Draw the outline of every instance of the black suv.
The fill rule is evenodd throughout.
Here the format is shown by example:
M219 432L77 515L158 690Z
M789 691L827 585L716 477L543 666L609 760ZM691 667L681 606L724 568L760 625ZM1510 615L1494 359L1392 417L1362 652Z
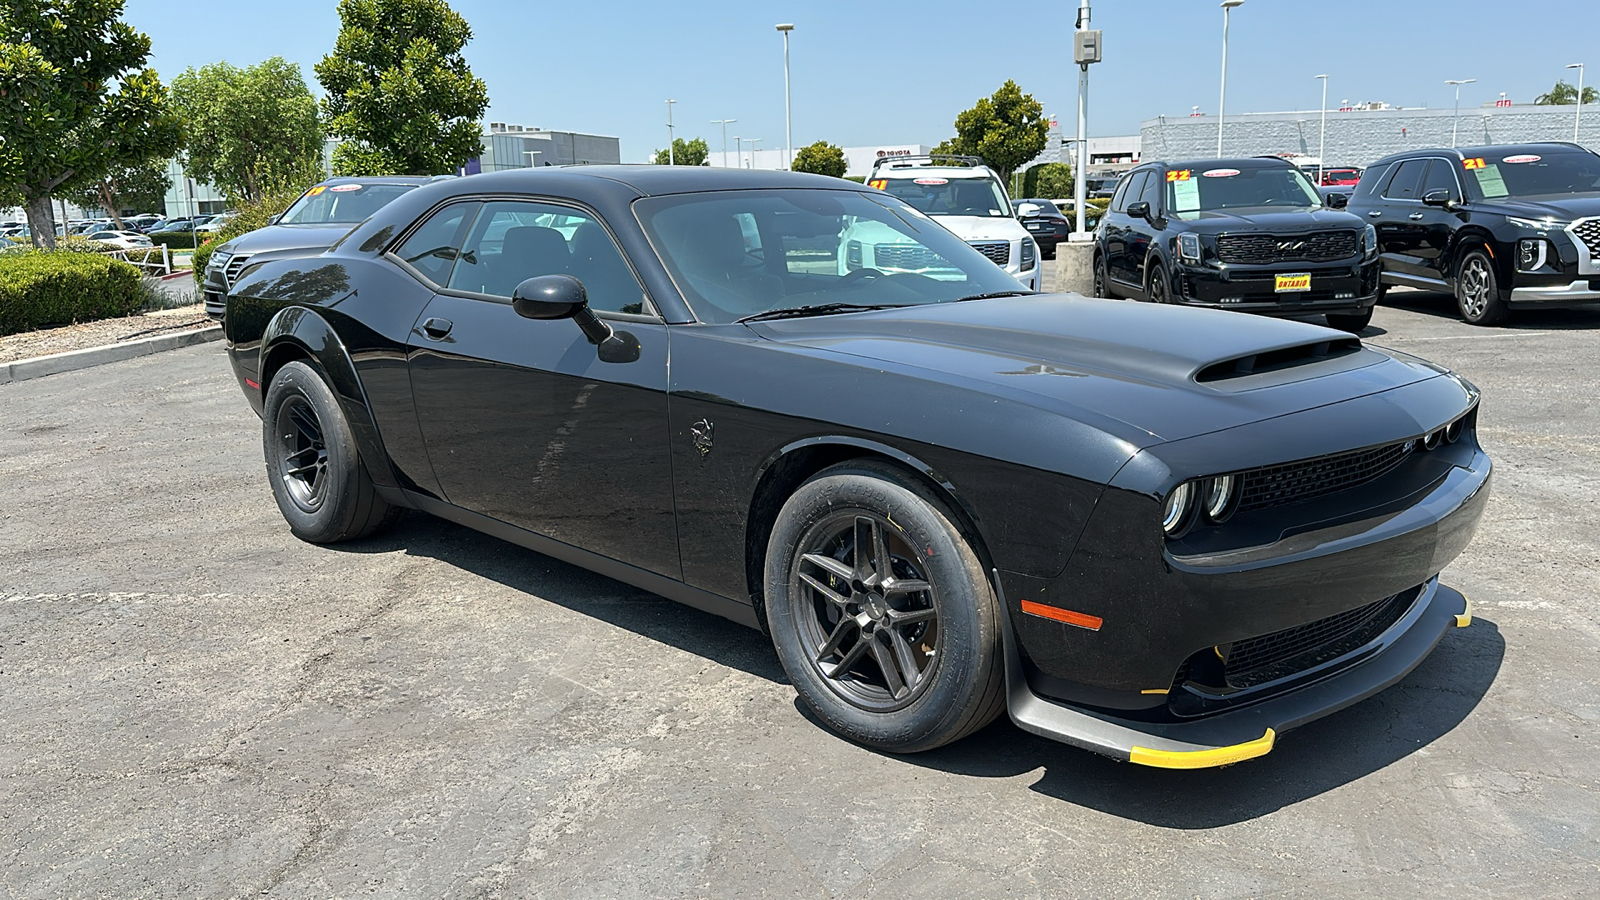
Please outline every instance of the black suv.
M1408 151L1374 162L1363 175L1347 208L1376 226L1381 253L1383 286L1398 285L1453 293L1463 320L1484 326L1501 321L1516 307L1549 307L1600 302L1600 156L1571 142Z
M1321 313L1331 326L1357 333L1368 325L1377 296L1379 269L1375 231L1354 215L1326 207L1315 186L1301 171L1279 157L1146 163L1130 171L1120 183L1095 237L1094 278L1096 295L1288 316Z

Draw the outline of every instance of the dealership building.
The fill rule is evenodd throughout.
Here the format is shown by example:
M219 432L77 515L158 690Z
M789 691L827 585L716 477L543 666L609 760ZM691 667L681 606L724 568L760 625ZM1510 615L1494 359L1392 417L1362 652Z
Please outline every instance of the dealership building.
M1452 108L1391 108L1384 104L1363 104L1353 108L1326 111L1325 164L1364 166L1389 154L1407 150L1446 147L1459 146L1574 140L1575 105L1494 104L1460 109L1459 114ZM1227 114L1223 137L1224 156L1284 155L1318 157L1323 115L1321 110ZM1218 119L1211 115L1158 116L1142 123L1140 136L1144 157L1154 159L1214 158L1217 154ZM1588 104L1582 111L1579 142L1588 147L1600 147L1600 104Z

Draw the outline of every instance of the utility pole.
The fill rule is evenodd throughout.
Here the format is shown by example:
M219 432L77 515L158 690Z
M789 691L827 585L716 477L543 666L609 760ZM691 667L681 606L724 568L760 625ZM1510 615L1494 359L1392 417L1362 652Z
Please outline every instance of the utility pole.
M778 168L784 171L791 169L793 157L792 143L790 85L789 48L789 36L794 28L793 24L777 24L775 29L783 33L784 51L785 97L785 146L786 158L784 164Z
M1101 61L1101 31L1090 30L1090 0L1080 0L1074 37L1074 61L1079 65L1080 71L1078 94L1077 151L1077 172L1074 180L1075 232L1080 235L1086 233L1086 186L1088 161L1087 112L1089 84L1089 65Z
M675 161L673 145L672 105L678 101L671 99L667 99L667 125L669 133L669 141L668 145L669 155L669 166L675 165Z
M1322 81L1321 127L1319 131L1318 178L1317 182L1319 186L1323 183L1325 163L1325 141L1328 75L1323 73L1314 77Z
M732 118L720 120L712 120L710 124L718 124L722 126L722 158L723 168L727 167L726 145L727 141L727 132L726 125L738 121Z

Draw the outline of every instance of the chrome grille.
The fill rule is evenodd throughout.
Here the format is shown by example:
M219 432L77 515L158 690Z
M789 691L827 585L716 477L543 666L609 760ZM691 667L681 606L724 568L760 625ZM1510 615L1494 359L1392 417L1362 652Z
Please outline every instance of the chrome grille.
M1360 234L1355 231L1327 231L1297 235L1247 234L1218 236L1216 245L1218 257L1223 263L1246 264L1266 264L1282 262L1316 262L1340 260L1356 255L1360 244Z
M1392 470L1407 458L1417 445L1414 439L1382 447L1327 456L1248 471L1243 474L1239 511L1271 507L1327 495L1373 481Z
M226 285L231 288L248 261L249 257L244 255L234 255L227 263L223 271L224 280Z
M904 245L877 245L873 251L875 263L880 267L887 266L893 268L912 270L934 268L949 268L950 264L942 256L925 247Z
M1600 270L1595 264L1595 260L1600 260L1600 218L1587 218L1573 222L1567 230L1587 253L1582 255L1579 274L1594 274Z
M970 245L992 261L1001 266L1009 264L1011 247L1010 242L1001 242L970 242Z
M1247 688L1284 678L1357 650L1379 636L1402 618L1419 596L1419 591L1414 588L1364 606L1302 625L1233 643L1226 655L1224 675L1229 686L1236 689Z

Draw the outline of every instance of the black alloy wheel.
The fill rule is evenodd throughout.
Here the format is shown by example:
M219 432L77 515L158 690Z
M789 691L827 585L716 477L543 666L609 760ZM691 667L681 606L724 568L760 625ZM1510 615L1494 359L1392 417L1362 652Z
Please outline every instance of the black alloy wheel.
M1109 291L1107 264L1103 255L1096 254L1093 269L1093 284L1092 291L1094 297L1111 299L1112 295Z
M1149 302L1161 304L1167 304L1171 302L1166 276L1159 260L1152 258L1149 264L1151 269L1147 294Z
M1493 266L1488 256L1480 250L1473 250L1464 255L1458 267L1455 282L1455 294L1459 311L1466 322L1476 325L1494 325L1506 318L1508 311L1505 303L1501 300Z
M805 483L786 501L770 535L765 572L765 612L777 652L803 703L832 730L859 743L894 752L917 752L955 741L995 719L1004 702L999 610L985 572L972 547L938 498L912 475L883 463L862 461L834 466Z
M280 511L296 536L313 543L329 543L366 537L395 522L403 510L380 497L361 459L355 439L336 397L315 368L305 362L296 361L285 364L272 378L264 401L263 448L270 485Z

